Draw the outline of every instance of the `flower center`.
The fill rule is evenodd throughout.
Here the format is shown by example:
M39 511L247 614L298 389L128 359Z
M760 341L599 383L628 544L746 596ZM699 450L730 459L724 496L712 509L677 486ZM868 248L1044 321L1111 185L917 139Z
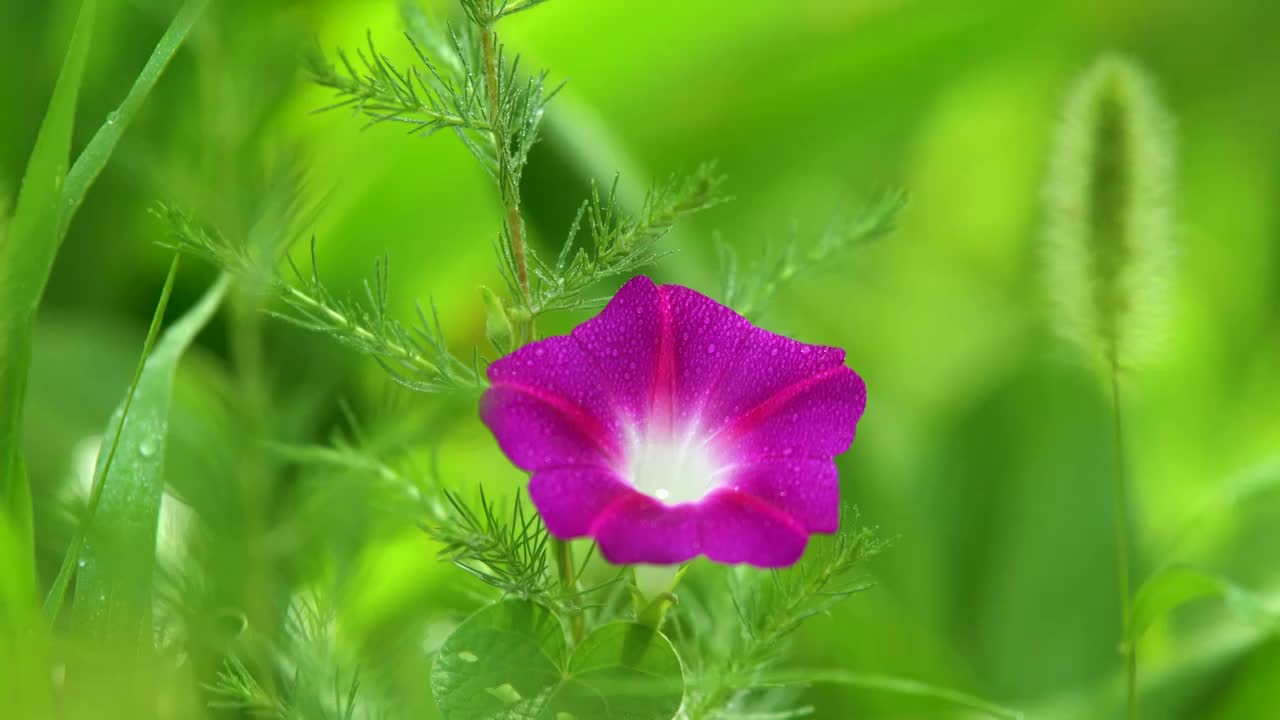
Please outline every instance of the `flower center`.
M632 444L628 457L626 476L637 489L670 505L699 500L717 485L718 466L704 445L691 433L681 437L642 437Z

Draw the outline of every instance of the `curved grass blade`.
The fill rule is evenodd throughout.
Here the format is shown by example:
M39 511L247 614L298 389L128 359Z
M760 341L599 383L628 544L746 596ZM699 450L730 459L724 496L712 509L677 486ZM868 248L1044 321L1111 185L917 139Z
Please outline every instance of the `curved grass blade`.
M72 218L81 205L88 190L106 165L119 141L192 28L208 5L209 0L189 0L180 9L161 38L119 108L110 114L75 161L67 175L58 222L58 238L64 236Z
M111 437L110 446L104 438L103 447L107 451L105 456L100 455L92 481L91 490L85 517L79 525L43 605L46 622L51 625L59 613L70 580L78 561L88 527L99 505L103 487L103 478L110 469L120 442L119 429L128 415L142 375L160 329L176 276L180 256L175 255L170 267L152 318L140 358L118 417L113 416L105 437Z
M105 436L102 453L96 466L86 515L73 537L58 574L45 600L44 609L46 621L52 623L59 613L69 582L80 560L80 554L92 521L98 509L105 486L104 479L111 470L123 437L121 429L130 416L133 403L144 378L167 306L176 274L179 258L175 256L155 310L139 362L119 412L111 420ZM225 281L220 281L218 287L224 285Z
M1146 580L1136 594L1131 622L1135 643L1157 621L1181 607L1196 600L1215 597L1221 597L1236 616L1247 622L1275 630L1280 628L1280 615L1270 611L1265 600L1255 593L1217 574L1187 566L1171 566L1156 572Z
M95 635L99 633L124 641L150 640L152 580L156 553L156 537L164 485L163 467L172 392L179 360L220 307L229 285L229 276L223 275L206 291L202 298L166 331L145 363L132 398L123 401L117 434L109 436L114 453L102 458L95 488L101 499L96 512L85 517L83 553L75 559L78 570L73 616L76 625ZM107 463L114 455L114 463L108 468Z
M940 701L979 712L1000 720L1024 720L1024 713L960 691L898 676L831 669L791 670L767 674L760 683L755 683L755 687L782 686L805 684L835 684Z
M24 175L11 222L0 245L0 497L6 504L3 510L31 555L33 539L30 523L30 494L18 457L31 345L31 323L58 246L58 210L68 163L76 105L87 59L96 7L96 0L88 0L82 5L63 64ZM26 576L34 573L34 556L22 571Z

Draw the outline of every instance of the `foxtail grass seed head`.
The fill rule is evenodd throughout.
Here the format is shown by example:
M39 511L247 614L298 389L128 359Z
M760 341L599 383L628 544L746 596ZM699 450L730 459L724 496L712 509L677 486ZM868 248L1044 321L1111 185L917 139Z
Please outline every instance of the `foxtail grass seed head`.
M1060 331L1103 365L1127 368L1149 357L1162 335L1173 261L1172 206L1174 159L1171 125L1144 73L1129 60L1110 56L1095 61L1079 78L1067 99L1052 153L1046 189L1047 219L1047 270Z

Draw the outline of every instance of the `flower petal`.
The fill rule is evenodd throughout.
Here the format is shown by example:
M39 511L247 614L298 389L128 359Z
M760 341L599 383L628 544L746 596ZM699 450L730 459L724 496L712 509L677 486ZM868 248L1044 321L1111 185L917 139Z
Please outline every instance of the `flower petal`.
M644 425L650 413L653 396L655 370L658 363L660 322L658 288L648 277L637 276L624 285L599 315L574 329L571 335L593 362L593 371L579 365L578 370L598 378L603 392L608 394L615 410L623 421L640 428Z
M487 374L495 388L507 388L543 400L553 411L562 413L569 424L590 435L592 440L608 455L616 456L623 444L618 414L613 408L611 398L602 386L592 360L572 337L557 336L526 346L491 364ZM528 427L522 432L532 435L539 431L539 427ZM573 464L553 460L554 465Z
M832 368L783 388L729 423L712 441L721 453L742 465L763 458L801 457L828 459L847 451L852 443L857 425L866 403L866 386L858 375L842 365Z
M724 489L712 493L700 504L699 517L702 551L709 559L722 563L745 563L760 567L772 568L792 565L801 557L807 544L808 534L800 524L782 512L745 493Z
M561 539L570 539L589 535L598 516L614 502L629 494L637 494L636 490L609 471L592 468L575 467L546 469L536 472L530 480L529 495L551 534Z
M670 564L682 562L704 554L713 561L732 564L745 563L760 567L783 567L795 563L803 553L808 537L806 530L788 515L745 493L731 490L718 490L700 502L669 506L638 492L619 498L598 517L592 531L606 560L616 564Z
M838 471L833 460L801 459L771 459L754 462L736 469L730 486L787 514L811 533L833 533L839 528L839 497L840 493Z
M526 346L491 364L488 375L492 383L537 388L547 393L555 395L580 408L602 424L614 429L617 425L616 413L612 409L610 396L601 386L598 373L591 359L573 338L566 336L554 336Z
M491 430L505 454L521 469L532 471L550 467L583 465L608 468L619 451L611 445L609 434L588 414L561 399L532 388L497 385L488 389L481 400L480 414L482 420Z
M744 317L708 297L684 287L673 285L659 286L664 318L662 346L670 350L668 400L673 412L672 418L678 426L684 426L691 420L697 419L725 373L736 362L738 349L750 336L752 327ZM658 389L662 392L664 364L660 362L658 372Z
M775 396L844 364L845 352L838 348L806 344L759 328L751 327L736 356L734 364L723 376L717 386L717 391L706 406L703 427L715 432Z
M649 496L637 492L617 501L596 519L592 532L606 561L616 564L670 564L682 562L697 556L701 546L699 534L697 505L685 504L669 506Z

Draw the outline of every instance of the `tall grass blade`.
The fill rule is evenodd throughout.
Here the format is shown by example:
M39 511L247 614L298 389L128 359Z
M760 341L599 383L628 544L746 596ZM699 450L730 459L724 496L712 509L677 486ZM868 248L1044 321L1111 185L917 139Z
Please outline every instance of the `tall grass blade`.
M1024 720L1024 713L960 691L907 678L883 674L858 672L835 669L820 669L816 670L789 670L767 674L758 685L763 686L806 684L834 684L939 701L955 706L978 712L988 717L1003 720Z
M73 216L83 202L86 193L108 162L116 146L192 28L209 4L209 0L190 0L184 4L162 36L129 92L116 111L112 112L73 164L67 176L58 223L59 240L65 234Z
M81 8L63 64L22 181L13 216L0 243L0 499L6 503L3 511L15 534L31 556L34 546L30 521L30 493L18 458L21 436L21 426L30 358L31 324L60 240L57 231L61 196L66 175L76 107L87 58L96 8L96 0L86 0ZM34 573L34 556L28 559L20 574L29 577Z
M114 452L114 463L108 468L108 456L101 456L94 491L101 495L96 514L84 518L85 538L83 550L75 560L78 570L72 623L92 635L102 634L123 641L150 640L152 581L161 501L164 488L163 466L173 386L179 360L221 305L229 283L225 274L209 288L197 304L167 329L145 364L131 402L123 400L116 435L106 435Z

